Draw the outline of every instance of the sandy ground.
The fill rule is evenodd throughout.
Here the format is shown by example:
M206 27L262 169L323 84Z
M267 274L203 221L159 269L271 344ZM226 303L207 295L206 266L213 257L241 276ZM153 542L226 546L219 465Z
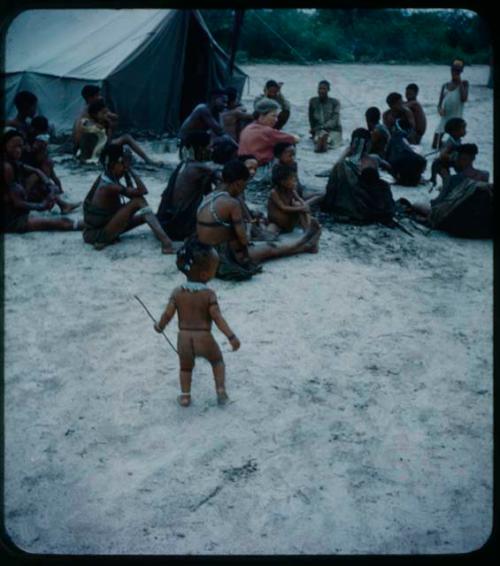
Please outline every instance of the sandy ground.
M184 280L171 257L161 256L159 244L145 226L123 237L120 244L96 253L77 233L35 233L5 237L5 526L14 543L26 551L40 553L263 554L464 553L480 547L490 535L492 515L492 241L457 240L439 232L424 233L409 226L415 237L379 226L362 227L329 224L324 228L318 255L303 255L266 264L262 274L245 283L212 281L224 313L241 340L241 350L233 354L218 330L214 331L224 351L229 395L235 402L222 409L216 406L210 366L201 359L195 369L192 407L185 411L176 405L178 360L132 296L137 293L158 316L172 288ZM430 124L421 151L429 151L432 133L438 119L435 107L440 85L449 76L447 66L340 65L311 67L258 65L244 67L253 80L243 99L250 102L268 77L284 81L293 112L288 129L303 136L298 152L301 179L310 188L324 188L326 180L313 175L332 165L341 150L317 156L307 135L306 104L323 76L333 81L332 95L341 98L345 140L353 128L363 125L363 113L370 104L383 108L386 94L417 81ZM465 114L469 125L467 139L481 147L477 165L492 171L492 91L485 88L489 69L479 66L465 70L472 87ZM83 198L97 174L97 168L78 169L66 159L57 169L70 197ZM170 170L143 170L152 205L156 207ZM394 197L429 200L427 188L408 189L394 186ZM175 341L174 324L166 332ZM163 154L173 166L177 157Z

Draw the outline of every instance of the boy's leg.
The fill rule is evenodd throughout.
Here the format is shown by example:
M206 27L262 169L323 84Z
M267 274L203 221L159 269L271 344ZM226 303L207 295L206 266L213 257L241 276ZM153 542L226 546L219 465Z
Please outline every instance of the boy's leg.
M66 218L57 218L57 219L37 217L29 217L26 224L25 231L63 231L80 230L84 227L81 221L73 220Z
M162 253L169 254L175 253L172 243L163 229L157 217L152 210L148 207L149 211L145 211L143 215L144 218L156 237L162 244Z
M219 405L224 405L229 399L225 387L225 365L223 359L219 359L221 360L212 363L212 367L214 378L216 390L217 400Z
M210 363L212 367L218 404L223 405L229 400L225 388L225 366L222 354L219 346L210 331L197 335L194 344L196 355L206 358Z
M180 381L181 393L177 398L179 405L186 407L190 405L191 399L191 391L192 373L192 369L183 369L181 365L180 374Z
M157 162L149 157L144 151L134 138L129 134L125 134L121 136L112 140L112 144L126 145L130 146L131 149L148 164L161 164L161 162Z
M142 218L136 223L131 221L135 212L146 205L145 200L139 197L131 200L120 208L106 225L103 229L106 241L109 243L116 239L120 234L127 230L129 230L144 222Z
M267 244L256 246L249 248L249 255L252 260L259 263L270 260L306 252L312 253L316 253L318 249L318 242L321 232L321 228L316 219L311 218L310 225L302 237L292 244L274 245L274 246Z

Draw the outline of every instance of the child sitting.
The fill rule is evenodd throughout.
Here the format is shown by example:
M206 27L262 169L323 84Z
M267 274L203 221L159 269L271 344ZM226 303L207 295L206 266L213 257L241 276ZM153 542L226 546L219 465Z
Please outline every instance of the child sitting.
M452 118L445 124L445 131L448 135L448 137L442 146L438 158L433 161L431 168L431 176L430 181L434 187L437 181L437 175L447 175L451 166L453 166L457 158L457 149L461 144L461 140L466 134L466 122L461 118Z
M291 232L300 223L305 232L309 227L311 222L310 209L308 204L301 198L297 192L297 179L295 170L291 167L282 163L278 163L273 166L272 177L273 187L270 194L268 202L268 229L277 232Z
M489 180L489 172L487 171L474 168L473 164L479 149L476 144L463 144L457 148L457 156L453 166L456 172L461 174L475 181L488 182Z
M278 164L282 164L294 170L296 175L297 185L296 190L299 196L303 197L305 187L303 186L298 177L298 165L295 158L296 154L296 149L294 144L280 142L282 143L275 144L273 152L275 157L275 166Z
M180 406L187 407L191 401L191 379L196 357L202 357L208 360L212 366L215 383L218 405L225 405L229 399L225 389L225 367L221 351L211 332L212 320L221 331L226 335L233 349L238 351L240 342L223 317L219 309L215 292L207 287L206 283L214 277L219 263L218 254L212 246L199 242L196 237L191 237L177 253L177 268L187 276L187 282L173 290L166 308L159 321L154 327L157 332L161 333L177 311L179 331L177 345L180 364L180 379L181 393L177 399Z

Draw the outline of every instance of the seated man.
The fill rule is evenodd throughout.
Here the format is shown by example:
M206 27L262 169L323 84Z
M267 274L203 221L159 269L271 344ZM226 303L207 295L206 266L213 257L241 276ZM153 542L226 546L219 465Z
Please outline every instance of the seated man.
M292 243L279 246L273 243L266 243L250 246L240 201L237 197L244 191L249 175L248 170L243 163L238 160L234 160L225 164L222 175L224 180L217 190L205 197L198 210L197 217L197 239L203 243L215 246L220 256L221 261L216 276L222 279L244 280L261 271L260 262L305 252L316 253L320 235L320 227L316 220L312 219L310 227L302 237Z
M376 107L369 107L365 113L365 117L368 129L371 134L371 153L379 155L383 159L385 159L387 147L391 137L390 131L384 124L380 123L380 116L381 118L380 110Z
M326 188L326 194L321 203L321 209L325 212L333 213L337 220L362 223L379 222L390 225L394 214L395 205L389 185L378 176L377 160L370 155L371 137L369 130L359 128L353 131L349 148L333 167Z
M415 121L413 113L408 107L404 105L402 95L393 91L387 97L386 101L389 107L390 108L383 113L383 122L392 134L396 127L396 123L398 119L405 119L410 125L411 130L415 130Z
M396 120L396 122L387 151L387 161L392 168L391 173L399 184L406 186L417 186L421 181L421 176L425 169L427 162L426 158L414 151L408 140L411 130L411 125L405 120Z
M280 109L274 128L280 130L287 122L290 116L290 102L285 98L281 92L281 87L283 83L279 83L273 80L268 80L265 85L263 94L256 97L254 101L254 110L256 110L260 102L266 99L271 99L279 104Z
M75 121L73 126L72 137L74 145L74 153L76 153L78 149L82 133L82 120L90 118L88 111L90 105L97 100L104 100L101 94L101 88L96 85L86 85L82 88L81 95L85 102L84 108L80 112L79 116ZM114 113L108 110L106 118L108 124L110 128L116 127L118 120L118 116Z
M49 189L45 197L42 202L32 202L26 193L24 183L27 176L33 174L38 175L43 183L50 185L51 181L42 171L24 164L20 160L22 155L24 142L21 132L12 129L4 133L1 140L2 167L4 184L1 226L3 232L22 232L46 230L82 230L82 223L77 220L71 220L67 218L58 218L34 217L29 214L33 211L45 211L53 209L55 202Z
M226 89L215 89L210 92L208 103L198 104L184 121L179 130L180 146L180 156L182 160L185 149L185 141L188 134L195 132L202 132L210 134L212 142L221 137L231 140L237 148L237 143L229 136L225 133L222 126L220 114L226 109L228 101L228 97Z
M342 141L342 127L340 121L340 103L337 99L328 97L330 89L330 82L323 80L318 83L318 96L310 99L308 112L309 116L310 130L313 137L315 152L325 152L329 147L334 148L340 145Z
M222 111L221 115L222 126L225 133L231 137L234 141L238 143L240 134L245 125L253 121L253 114L248 113L243 105L238 100L238 94L236 89L232 87L226 88L227 94L227 110Z
M210 143L210 135L205 132L192 132L185 137L185 146L194 157L185 157L170 176L167 186L162 195L157 214L158 220L169 237L175 240L183 240L196 231L196 212L204 196L212 191L219 167L214 163L210 163L208 147Z
M165 233L144 197L148 191L139 177L130 167L130 152L125 153L122 145L111 144L102 151L101 160L104 167L104 173L99 176L91 188L84 201L84 219L85 225L83 236L85 242L93 245L95 249L101 250L108 245L116 242L120 235L146 222L160 241L162 245L162 253L173 253L172 243ZM121 195L130 200L127 204L121 204ZM121 177L125 177L126 185L120 183Z
M406 88L405 94L407 99L405 103L406 107L410 109L413 114L415 123L415 129L410 135L408 141L412 144L419 145L426 130L427 121L425 113L421 105L417 100L417 96L420 88L415 83L411 83Z
M32 119L36 115L38 99L31 91L20 91L15 95L14 104L17 110L17 115L12 119L6 120L5 124L5 128L12 128L23 134L26 140Z
M109 111L103 99L98 99L91 103L88 110L89 118L82 118L78 127L81 134L79 140L79 147L75 156L83 162L90 161L97 162L102 152L109 144L120 145L127 145L140 157L148 164L161 166L163 162L154 160L148 156L134 138L127 133L116 138L112 139L112 128L109 119Z

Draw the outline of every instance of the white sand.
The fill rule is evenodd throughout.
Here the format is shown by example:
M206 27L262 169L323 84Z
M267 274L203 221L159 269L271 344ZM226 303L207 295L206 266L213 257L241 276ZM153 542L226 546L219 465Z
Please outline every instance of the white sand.
M337 225L323 231L319 255L303 255L266 264L263 273L244 283L212 281L224 313L241 340L241 350L233 354L220 332L214 330L226 356L228 392L235 402L223 409L216 407L210 366L201 359L195 369L192 407L185 411L176 405L178 360L132 296L137 293L158 317L172 288L183 280L172 257L161 256L159 244L145 226L123 237L120 244L96 253L77 233L35 233L5 237L5 526L14 543L26 551L40 553L262 554L461 553L480 547L490 535L492 515L492 242L455 239L435 231L427 236L413 228L414 237L379 226L361 227ZM324 188L326 181L312 175L332 165L341 150L317 156L307 135L306 104L323 75L333 81L332 95L341 98L345 140L353 128L364 125L363 113L370 104L385 108L385 94L416 81L430 123L422 151L428 151L438 118L435 108L439 89L450 73L445 66L340 65L315 67L257 65L244 67L252 78L249 102L268 78L282 80L293 111L288 129L303 136L298 155L302 182L311 187ZM485 88L489 69L481 66L465 69L472 88L465 112L469 141L479 144L478 167L492 170L492 91ZM95 169L78 170L66 161L57 169L70 197L83 198L97 174ZM152 206L156 207L165 184L166 172L144 172ZM394 196L428 201L427 189L394 187ZM175 341L175 323L166 332Z

